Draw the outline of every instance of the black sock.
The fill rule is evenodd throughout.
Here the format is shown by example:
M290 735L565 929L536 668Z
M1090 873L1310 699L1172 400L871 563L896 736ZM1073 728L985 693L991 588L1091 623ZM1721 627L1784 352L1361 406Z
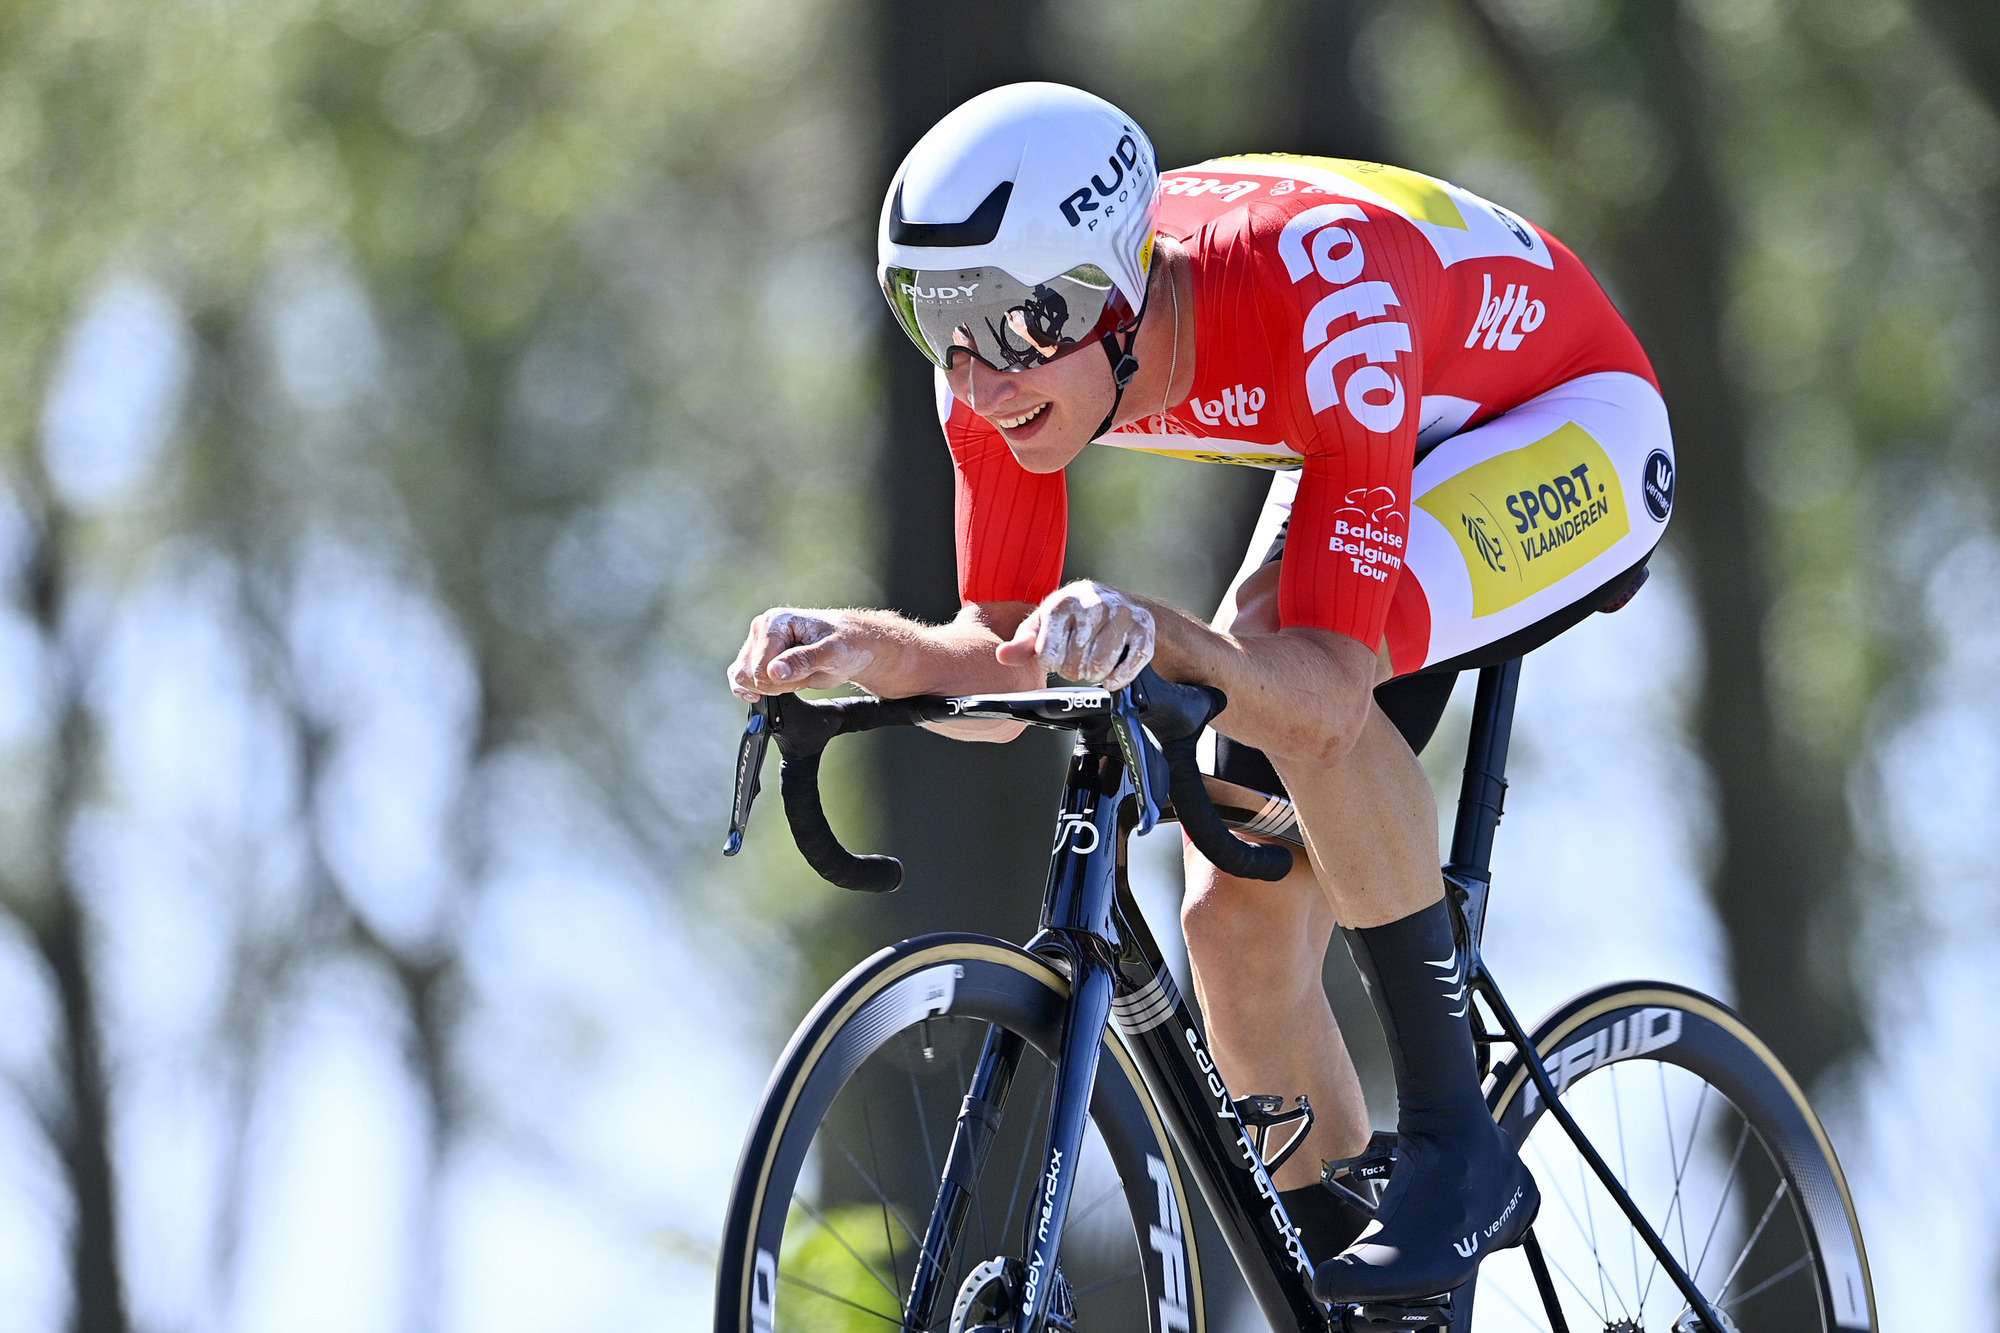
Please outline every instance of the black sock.
M1346 1248L1367 1224L1370 1215L1339 1198L1320 1184L1279 1192L1279 1198L1293 1224L1299 1228L1307 1255L1315 1266L1326 1261Z
M1468 1117L1487 1118L1468 1017L1470 1002L1463 958L1455 944L1447 904L1443 900L1386 925L1342 932L1378 1015L1393 1063L1401 1131L1452 1133Z
M1539 1208L1539 1191L1507 1135L1492 1122L1482 1095L1469 1019L1470 999L1463 957L1455 946L1448 907L1441 901L1385 926L1343 932L1371 995L1392 1056L1397 1085L1399 1144L1396 1163L1371 1225L1349 1249L1315 1270L1315 1293L1328 1302L1412 1299L1455 1289L1467 1281L1486 1254L1518 1243Z

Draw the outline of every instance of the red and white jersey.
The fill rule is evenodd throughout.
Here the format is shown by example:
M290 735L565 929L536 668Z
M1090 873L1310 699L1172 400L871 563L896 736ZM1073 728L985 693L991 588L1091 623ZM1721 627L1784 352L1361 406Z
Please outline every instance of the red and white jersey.
M1452 185L1401 168L1334 159L1249 154L1165 174L1158 232L1182 242L1192 258L1197 352L1194 389L1175 410L1129 424L1098 443L1196 461L1302 469L1280 576L1282 623L1330 629L1378 647L1398 614L1424 615L1421 589L1401 578L1409 530L1413 463L1419 451L1584 374L1625 371L1658 386L1642 348L1585 266L1555 239L1507 210ZM957 473L956 527L962 600L1037 602L1062 581L1067 512L1063 474L1032 475L1018 464L998 431L950 396L940 375L940 409Z

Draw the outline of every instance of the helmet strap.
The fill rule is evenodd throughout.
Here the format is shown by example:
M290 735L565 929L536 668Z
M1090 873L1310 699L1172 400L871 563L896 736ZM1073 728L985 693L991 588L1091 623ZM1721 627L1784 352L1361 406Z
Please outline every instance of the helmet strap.
M1138 326L1136 322L1127 335L1122 349L1118 346L1115 330L1103 334L1100 341L1114 379L1115 388L1114 401L1101 424L1092 435L1093 440L1102 436L1111 429L1126 389L1141 366L1132 351L1138 332Z

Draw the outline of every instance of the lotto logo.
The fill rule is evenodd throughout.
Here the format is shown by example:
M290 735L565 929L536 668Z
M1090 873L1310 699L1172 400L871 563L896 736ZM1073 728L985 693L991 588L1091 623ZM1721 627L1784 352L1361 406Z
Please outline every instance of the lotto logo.
M1328 225L1343 220L1367 221L1366 212L1351 204L1328 204L1305 209L1289 220L1280 233L1278 250L1293 284L1315 273L1337 289L1320 299L1307 315L1302 332L1303 350L1314 354L1305 369L1308 403L1315 414L1341 404L1367 432L1388 433L1401 424L1407 403L1404 382L1393 371L1382 368L1413 349L1408 323L1380 318L1391 305L1401 309L1399 296L1387 281L1356 281L1366 264L1362 241L1350 228ZM1368 361L1335 385L1338 368L1358 356ZM1339 333L1332 333L1334 323L1350 318L1361 321Z
M1493 296L1493 281L1490 274L1484 274L1484 289L1479 314L1464 344L1469 349L1484 336L1480 346L1485 350L1513 351L1519 347L1525 334L1539 329L1546 317L1546 306L1538 299L1530 299L1527 284L1508 284L1500 297Z
M1161 185L1162 193L1185 197L1195 197L1207 194L1219 195L1231 204L1260 188L1262 182L1251 180L1239 180L1226 183L1218 179L1186 176L1164 178Z
M1232 426L1256 425L1267 398L1266 392L1261 386L1246 390L1240 383L1232 388L1225 387L1218 399L1204 400L1197 397L1189 399L1191 409L1198 420L1212 427L1225 421Z

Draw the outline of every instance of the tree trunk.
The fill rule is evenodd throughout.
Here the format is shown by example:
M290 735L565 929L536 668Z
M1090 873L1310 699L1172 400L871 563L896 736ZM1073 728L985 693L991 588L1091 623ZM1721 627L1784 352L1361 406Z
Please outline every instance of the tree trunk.
M1023 940L1033 930L1046 866L1046 837L1056 800L1067 739L1038 729L1007 745L964 744L910 729L871 737L873 779L884 848L904 860L903 889L863 908L863 930L871 945L938 929L969 929ZM877 476L881 503L883 582L888 606L928 622L946 621L958 611L953 532L954 480L936 413L931 366L878 306L887 425ZM945 113L975 94L1006 83L1042 77L1031 46L1042 8L1038 0L1004 6L923 3L918 0L883 0L876 6L879 102L883 110L883 153L876 179L885 184L910 147Z
M1735 1004L1807 1086L1866 1042L1859 999L1849 970L1814 966L1815 952L1842 961L1851 954L1848 859L1852 838L1839 783L1814 783L1804 763L1785 756L1763 658L1763 633L1775 598L1764 550L1763 516L1749 471L1744 398L1722 341L1729 269L1736 242L1715 157L1701 71L1690 58L1680 5L1630 0L1606 41L1624 43L1620 66L1634 72L1627 90L1650 112L1674 164L1658 192L1623 219L1611 242L1611 268L1629 317L1653 361L1672 416L1680 476L1672 544L1690 574L1705 656L1696 737L1716 787L1719 855L1708 889L1728 941ZM1471 3L1462 7L1550 132L1567 87L1561 74Z
M46 651L56 662L61 715L49 764L42 832L43 880L22 915L53 984L59 1017L58 1090L54 1103L43 1109L44 1124L62 1167L74 1210L69 1235L73 1333L125 1333L129 1326L122 1285L108 1086L104 1064L89 922L69 862L68 845L95 745L79 664L64 657L78 650L67 642L66 518L41 486L42 521L28 579L31 609Z

